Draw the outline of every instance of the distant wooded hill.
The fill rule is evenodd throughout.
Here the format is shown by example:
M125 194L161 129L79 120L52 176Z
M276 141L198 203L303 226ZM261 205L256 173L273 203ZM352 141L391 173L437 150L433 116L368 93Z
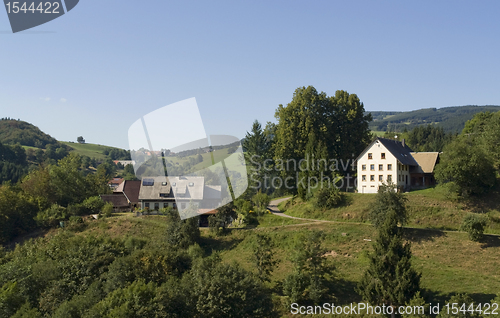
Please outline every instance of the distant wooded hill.
M16 120L8 118L2 118L0 121L0 142L4 144L19 144L21 145L45 149L48 144L60 146L59 142L54 138L43 132L37 127L29 123L20 120Z
M372 131L394 131L401 132L405 129L410 130L419 125L435 124L442 127L447 132L460 132L464 127L465 123L473 117L476 113L489 111L494 112L500 111L500 106L486 105L488 106L464 106L437 108L420 109L415 111L399 112L371 111L373 119L369 126Z

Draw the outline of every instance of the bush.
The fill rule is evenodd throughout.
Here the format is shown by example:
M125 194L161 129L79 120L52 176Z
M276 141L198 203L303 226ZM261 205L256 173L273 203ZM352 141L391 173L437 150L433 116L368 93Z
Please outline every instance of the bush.
M59 226L59 222L63 220L67 219L67 208L54 204L49 208L43 211L40 211L35 218L38 224L43 227L54 227Z
M259 192L252 197L252 201L254 204L254 208L256 212L260 215L266 212L270 201L270 197L265 193L263 193L259 191Z
M333 186L334 187L327 188L321 187L323 188L318 189L314 195L314 204L316 208L330 209L339 206L344 200L344 196L337 187Z
M446 310L442 309L437 317L440 318L468 318L466 317L475 318L479 318L482 316L477 312L472 313L468 311L463 312L459 310L457 314L453 314L451 308L451 304L456 303L459 309L465 304L465 310L469 308L472 303L476 309L477 304L475 304L472 298L467 294L459 294L451 297L448 301L450 305L450 313Z
M371 222L373 223L376 228L380 228L384 224L387 215L391 212L393 212L396 218L397 222L403 225L406 223L407 217L407 211L406 206L407 198L401 193L397 192L394 184L382 184L379 188L378 192L376 196L376 202L372 206L369 217Z
M484 228L487 224L487 218L481 215L473 214L467 214L464 218L460 228L463 231L467 232L470 240L475 241L480 241L483 236Z
M88 214L97 214L104 207L105 203L99 196L95 196L87 198L83 202L83 206Z
M108 202L103 207L101 211L104 216L106 217L110 217L112 216L113 208L113 204L112 204Z

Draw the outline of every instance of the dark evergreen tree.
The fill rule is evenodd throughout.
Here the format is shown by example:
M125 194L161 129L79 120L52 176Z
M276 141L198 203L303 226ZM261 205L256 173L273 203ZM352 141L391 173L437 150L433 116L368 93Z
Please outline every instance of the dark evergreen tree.
M404 305L410 301L420 289L420 282L421 274L414 269L411 264L411 248L410 243L403 243L401 230L398 226L399 217L394 210L388 209L384 222L378 233L374 246L374 251L369 257L369 267L365 272L358 286L357 291L363 299L373 305L381 305L392 306L395 313L398 306Z

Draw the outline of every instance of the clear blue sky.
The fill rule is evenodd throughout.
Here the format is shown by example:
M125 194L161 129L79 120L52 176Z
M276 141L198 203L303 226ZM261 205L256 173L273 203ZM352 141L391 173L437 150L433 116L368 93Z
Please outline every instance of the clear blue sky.
M187 1L163 1L81 0L77 7L62 17L28 31L12 34L5 9L0 12L0 117L20 118L36 125L59 140L74 141L81 135L89 142L128 148L127 135L128 127L141 116L169 104L191 97L196 98L208 134L230 134L242 138L255 119L262 122L273 121L276 106L289 103L296 87L312 85L330 95L340 89L357 94L368 110L409 110L444 106L500 104L500 18L500 1Z

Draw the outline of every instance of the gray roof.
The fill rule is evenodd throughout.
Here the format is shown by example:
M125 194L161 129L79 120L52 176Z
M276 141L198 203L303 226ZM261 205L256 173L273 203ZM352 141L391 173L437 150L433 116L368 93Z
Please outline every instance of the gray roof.
M195 177L191 176L181 177L169 177L162 176L158 177L143 177L139 193L139 200L170 200L174 199L199 200L203 200L204 190L204 177ZM153 185L147 185L145 184L152 184Z
M388 151L392 153L399 162L404 165L414 166L418 166L418 164L415 160L411 154L412 150L406 145L403 146L403 142L379 137L373 142L380 142Z

